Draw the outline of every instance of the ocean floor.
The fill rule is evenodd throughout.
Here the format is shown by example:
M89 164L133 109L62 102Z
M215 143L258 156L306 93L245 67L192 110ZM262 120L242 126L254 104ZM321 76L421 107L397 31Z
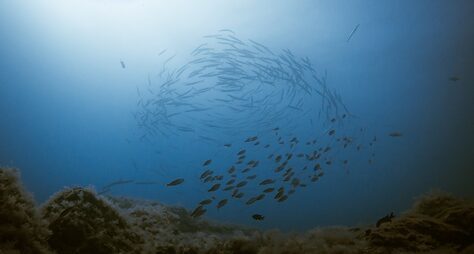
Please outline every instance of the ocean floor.
M66 188L56 193L44 204L37 206L32 197L22 185L19 170L0 168L0 254L21 253L162 253L295 253L459 253L467 254L474 253L474 201L458 198L443 192L432 192L419 198L410 210L393 218L389 216L373 224L362 227L339 226L315 228L306 232L288 233L272 230L265 231L237 225L227 225L191 217L189 211L181 207L167 206L160 203L123 197L100 196L91 188L84 187Z

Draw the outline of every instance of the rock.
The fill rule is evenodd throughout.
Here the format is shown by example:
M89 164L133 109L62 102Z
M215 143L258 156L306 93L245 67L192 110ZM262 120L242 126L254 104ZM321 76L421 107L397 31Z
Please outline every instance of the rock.
M132 231L128 223L117 211L117 210L104 200L97 197L94 191L84 188L70 188L55 194L42 208L42 212L43 218L49 222L49 228L52 234L48 241L51 248L59 254L66 253L142 253L141 246L143 241L139 235Z
M35 207L35 204L30 194L25 191L19 179L19 171L12 169L0 168L0 253L29 253L50 253L46 240L49 234Z

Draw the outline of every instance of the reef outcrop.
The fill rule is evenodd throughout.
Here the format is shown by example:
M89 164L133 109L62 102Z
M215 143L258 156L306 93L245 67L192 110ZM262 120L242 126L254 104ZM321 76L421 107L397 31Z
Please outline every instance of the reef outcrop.
M349 253L353 254L366 253L460 253L465 254L474 253L474 204L472 200L457 198L449 194L438 192L433 192L420 197L409 211L394 217L390 216L382 223L355 228L338 226L319 228L299 233L284 233L277 230L264 231L237 225L226 225L201 219L193 219L188 211L182 207L168 206L155 201L147 201L121 197L103 196L96 194L93 188L81 187L67 188L55 194L40 207L36 206L30 194L26 192L21 184L18 170L0 168L0 253L143 253L237 253L281 254L302 253Z

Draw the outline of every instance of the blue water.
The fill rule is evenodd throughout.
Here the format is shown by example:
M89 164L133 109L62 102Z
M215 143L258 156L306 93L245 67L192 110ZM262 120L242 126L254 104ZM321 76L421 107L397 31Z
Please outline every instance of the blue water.
M299 230L326 225L353 225L369 223L392 211L399 213L409 208L415 197L433 189L441 189L462 196L474 196L474 133L474 2L468 1L301 1L297 3L280 1L203 1L199 3L186 1L89 1L1 1L0 6L0 165L21 168L23 182L40 204L65 186L93 186L99 191L110 182L133 179L134 183L113 186L108 194L150 199L194 209L199 201L212 196L207 191L212 184L200 182L199 177L205 169L202 165L205 160L213 159L208 167L227 176L226 170L237 161L235 154L242 148L247 149L247 158L261 161L255 172L259 178L245 187L246 197L240 200L229 198L229 203L220 209L210 206L204 217L214 220L288 230ZM223 91L214 90L193 95L185 101L203 110L181 114L168 126L162 120L155 123L157 127L167 126L165 132L150 133L136 116L144 112L139 99L156 97L177 98L173 91L186 92L185 82L192 79L184 76L164 94L162 90L147 91L150 82L156 87L164 82L166 74L197 58L190 53L202 43L215 43L216 39L202 37L218 33L235 36L250 45L249 38L279 54L288 48L297 59L308 57L319 77L325 77L328 91L339 94L349 113L342 120L342 111L327 118L317 114L321 109L321 96L306 94L300 89L296 98L305 98L300 111L288 107L291 93L285 93L282 102L263 110L266 102L256 100L286 86L281 80L276 87L266 86L250 101L252 110L240 104L242 112L229 110L227 102L215 103ZM275 202L272 194L252 205L245 205L245 201L261 190L257 182L277 175L273 170L278 164L266 158L270 154L284 154L294 150L293 166L299 170L308 162L295 158L297 153L311 151L305 148L306 141L316 137L323 148L330 144L333 165L324 167L324 175L315 183L310 182L303 171L297 174L308 186L299 188L285 202ZM336 135L349 135L365 147L360 151L344 149L326 132L336 129ZM281 149L273 130L276 126L287 143ZM170 188L164 185L177 178L184 178L184 184ZM247 138L256 134L262 144L244 142ZM248 79L245 84L251 93L258 81ZM251 217L255 212L266 216L264 221L254 221ZM288 147L292 136L301 140L294 149ZM216 79L204 78L201 84L213 87ZM224 191L213 194L219 200L228 196ZM140 185L139 181L156 181L158 184ZM402 132L402 137L390 137L391 132ZM170 113L179 109L168 105L167 109ZM219 123L219 127L207 126L208 122ZM177 126L189 128L193 131L178 130ZM337 115L336 123L331 123L331 117ZM372 145L368 145L376 135L377 141ZM250 74L252 67L243 66ZM314 163L308 163L311 172Z

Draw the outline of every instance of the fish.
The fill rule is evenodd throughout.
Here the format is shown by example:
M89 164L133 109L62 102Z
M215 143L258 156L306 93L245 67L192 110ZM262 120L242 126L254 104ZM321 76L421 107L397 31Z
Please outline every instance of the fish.
M460 80L460 78L455 76L453 76L449 78L449 80L455 82Z
M169 187L170 186L176 186L183 183L184 181L184 179L183 178L179 178L177 179L172 181L165 185Z
M234 183L236 180L235 179L231 179L225 183L227 184L225 185L230 185Z
M263 192L268 193L270 193L274 191L274 188L268 188L264 190L263 191Z
M397 131L392 131L394 132L390 132L388 135L392 137L401 137L403 134L402 133Z
M257 201L256 197L254 197L250 198L248 201L247 199L246 205L250 205L256 202Z
M207 170L205 171L201 174L200 179L203 179L213 174L213 171L211 170Z
M284 191L278 191L276 195L275 194L274 199L278 199L277 200L284 196Z
M346 43L347 42L351 41L350 40L356 32L358 29L360 25L361 24L357 24L352 31L347 39Z
M280 197L277 201L279 202L283 202L287 200L288 198L288 196L286 195L284 195Z
M259 214L253 214L252 217L254 220L260 221L264 220L264 216Z
M246 151L247 150L244 149L240 150L237 154L238 156L243 155Z
M335 130L330 130L328 133L329 136L331 136L335 134Z
M103 187L102 189L111 189L109 188L116 185L120 185L132 183L135 181L133 180L117 180L119 181L115 181Z
M224 144L224 147L231 147L232 146L229 142L228 144Z
M208 192L212 192L218 190L219 189L221 185L219 184L214 184L208 191Z
M251 167L247 167L245 168L240 172L245 173L249 171L250 171Z
M226 199L222 199L224 200L220 200L217 205L216 208L217 206L217 210L218 209L224 206L228 203L228 200Z
M203 181L205 183L209 182L213 180L213 177L211 176L206 177Z
M259 138L256 136L250 136L252 137L248 137L245 141L246 142L252 142L257 140Z
M255 160L251 160L246 164L248 165L252 165L257 162Z
M212 199L207 199L203 200L198 204L203 205L207 205L211 203L212 203Z
M298 186L300 184L300 180L297 178L293 178L291 182L291 185L294 187Z
M232 197L239 199L243 197L245 195L243 194L245 193L242 192L238 193Z
M274 172L278 173L279 172L283 170L285 168L283 167L285 166L281 165L279 166L276 168L275 168Z
M227 191L231 190L235 188L235 186L229 185L231 186L227 186L227 187L223 189L223 191Z
M275 157L275 162L279 163L281 160L282 156L280 155L279 155Z
M191 213L191 217L197 218L203 215L207 210L201 205L199 206Z
M270 146L270 144L268 144L263 147L265 148L269 148Z
M203 164L203 166L207 166L213 162L211 161L213 160L210 159L206 160Z
M139 182L135 182L135 184L140 185L151 185L159 183L155 181L141 181Z
M235 186L238 188L245 186L248 182L246 181L242 181L240 182Z
M227 171L230 175L231 174L235 172L236 170L235 166L231 166Z
M261 185L266 185L271 184L275 182L273 179L266 179L262 181L258 184Z
M125 63L122 61L120 61L121 66L124 70L126 68ZM133 69L133 68L132 67L132 69Z
M246 179L251 180L256 178L257 176L255 173L254 175L248 176L247 175Z

